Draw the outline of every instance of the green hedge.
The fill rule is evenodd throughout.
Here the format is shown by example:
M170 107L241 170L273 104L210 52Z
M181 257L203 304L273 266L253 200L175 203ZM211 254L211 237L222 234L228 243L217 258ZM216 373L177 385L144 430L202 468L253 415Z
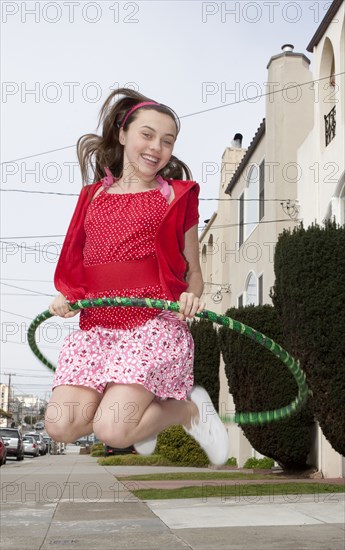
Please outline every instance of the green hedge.
M219 331L219 341L225 364L225 369L228 379L229 389L232 394L237 411L255 411L275 409L290 403L296 395L298 390L292 374L285 366L266 349L245 337L223 326ZM275 460L284 468L305 468L311 445L311 433L312 415L310 411L311 400L306 409L286 419L261 426L243 425L242 430L254 448L262 454ZM284 347L285 341L277 314L273 307L267 305L257 307L251 306L238 309L231 309L227 311L227 315L252 327L262 332Z
M181 426L172 426L159 434L156 450L155 452L173 463L177 463L182 466L191 466L198 467L207 466L209 463L208 457L192 437L187 434Z
M275 272L276 280L272 299L283 324L285 337L292 352L301 360L301 364L307 375L307 380L313 392L314 412L324 434L334 448L341 454L345 454L345 293L345 227L338 227L333 223L328 223L324 228L313 226L307 229L300 227L291 232L284 231L277 243L275 255Z
M218 335L217 330L210 321L201 319L201 320L194 319L190 324L190 329L193 337L195 350L194 353L194 383L205 388L209 394L213 404L218 411L218 407L220 386L219 374L220 360L220 351L218 341Z

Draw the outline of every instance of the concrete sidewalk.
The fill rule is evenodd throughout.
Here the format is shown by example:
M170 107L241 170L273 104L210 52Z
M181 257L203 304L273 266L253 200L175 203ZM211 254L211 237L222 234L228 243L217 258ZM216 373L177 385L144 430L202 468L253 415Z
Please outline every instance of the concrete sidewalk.
M48 456L16 462L10 462L0 470L1 480L1 550L43 550L62 547L66 549L137 550L233 550L259 550L263 549L282 550L344 550L344 517L345 503L343 494L323 495L272 495L268 497L210 498L205 495L200 499L166 500L140 502L130 491L139 487L137 482L121 482L116 475L179 471L196 471L192 468L134 467L102 467L97 464L97 460L87 455L80 456L71 445L66 455Z

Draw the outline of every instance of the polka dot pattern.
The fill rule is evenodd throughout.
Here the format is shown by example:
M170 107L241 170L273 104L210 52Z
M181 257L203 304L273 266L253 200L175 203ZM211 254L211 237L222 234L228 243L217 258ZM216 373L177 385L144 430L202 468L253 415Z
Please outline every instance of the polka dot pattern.
M146 258L155 256L155 235L168 207L168 203L158 188L148 191L136 193L116 194L110 193L104 190L92 201L88 209L84 223L86 238L84 249L84 265L88 266ZM114 307L82 310L80 317L80 329L88 330L96 326L118 329L130 329L142 325L159 314L157 310L129 307L124 308ZM148 297L166 299L168 298L161 285L140 287L140 273L138 273L138 286L134 287L87 293L85 298L94 298L106 296Z

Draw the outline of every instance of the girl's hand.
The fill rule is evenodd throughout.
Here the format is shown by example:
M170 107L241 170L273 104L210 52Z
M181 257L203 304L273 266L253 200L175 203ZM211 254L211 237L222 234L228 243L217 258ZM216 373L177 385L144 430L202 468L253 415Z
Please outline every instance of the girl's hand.
M191 318L197 313L199 313L204 310L206 304L200 300L200 298L193 293L184 292L180 295L179 302L179 313L176 315L183 321L186 317Z
M49 306L49 311L54 315L56 315L65 318L69 318L74 316L79 313L79 310L74 311L70 311L68 305L68 303L65 297L60 293L59 293Z

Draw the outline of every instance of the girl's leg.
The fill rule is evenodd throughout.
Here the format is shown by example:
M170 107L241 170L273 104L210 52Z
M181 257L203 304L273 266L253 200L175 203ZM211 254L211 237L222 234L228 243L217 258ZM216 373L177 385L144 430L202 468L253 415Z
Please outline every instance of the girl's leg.
M84 435L92 434L93 430L93 425L94 417L102 397L95 389L78 386L73 386L64 385L54 388L51 399L47 406L45 418L45 427L48 434L56 441L72 442Z
M142 386L135 384L126 385L110 384L107 389L95 417L93 431L99 439L110 446L123 448L145 439L160 432L171 425L182 424L188 428L191 424L191 418L198 415L198 409L192 401L180 401L173 399L158 402L154 400L154 395Z

